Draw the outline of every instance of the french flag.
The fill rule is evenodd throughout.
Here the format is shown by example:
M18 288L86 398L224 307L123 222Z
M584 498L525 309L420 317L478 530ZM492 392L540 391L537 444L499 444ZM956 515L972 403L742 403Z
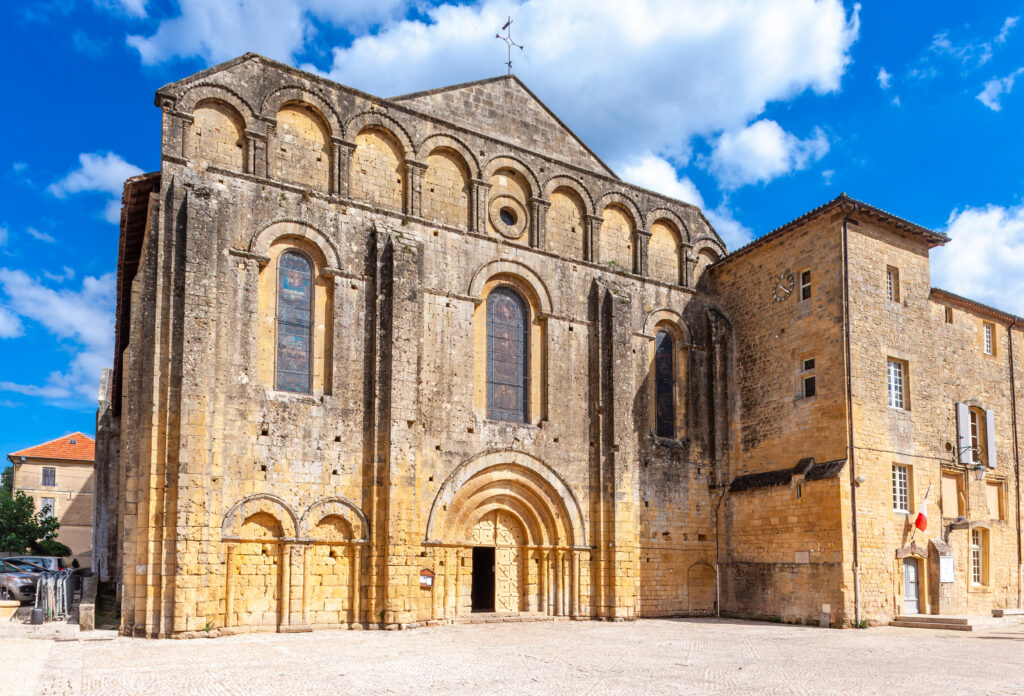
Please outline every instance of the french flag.
M926 508L928 495L927 492L922 501L916 518L913 525L919 530L923 532L926 530L927 524L927 519Z

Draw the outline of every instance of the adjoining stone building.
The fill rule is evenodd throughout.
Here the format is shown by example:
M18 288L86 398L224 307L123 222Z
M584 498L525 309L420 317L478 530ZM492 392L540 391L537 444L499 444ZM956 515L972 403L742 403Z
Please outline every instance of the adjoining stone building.
M97 420L97 572L120 583L123 632L151 636L186 635L196 631L304 630L344 626L410 626L458 620L476 611L543 617L623 619L720 611L816 622L825 603L835 625L892 616L903 555L930 562L984 528L987 591L933 584L937 599L921 611L1017 606L1003 580L1017 582L1019 560L1007 556L1019 534L1014 444L1008 414L1010 342L1000 348L999 361L971 356L971 373L938 366L968 352L970 316L998 325L1020 347L1020 332L1008 315L927 290L927 249L944 238L843 197L731 256L698 208L624 183L512 75L384 100L250 54L159 89L155 103L163 112L161 171L127 181L121 223L115 365ZM994 428L990 481L1001 481L1006 521L980 521L976 514L985 494L949 465L963 480L964 521L940 536L938 521L914 541L881 492L891 464L909 465L911 498L940 470L921 463L950 428L939 402L946 396L983 410ZM876 346L910 373L904 387L915 405L887 412L872 353ZM901 272L899 308L876 300L872 274L880 262ZM775 301L771 289L811 268L810 300ZM939 302L956 306L953 328L932 324ZM793 398L811 373L819 382L816 397ZM813 373L792 366L811 357Z
M84 433L76 432L6 455L13 468L13 490L23 492L32 498L38 511L46 510L60 522L57 539L71 549L71 557L85 567L90 567L93 560L93 534L92 523L94 508L94 440Z

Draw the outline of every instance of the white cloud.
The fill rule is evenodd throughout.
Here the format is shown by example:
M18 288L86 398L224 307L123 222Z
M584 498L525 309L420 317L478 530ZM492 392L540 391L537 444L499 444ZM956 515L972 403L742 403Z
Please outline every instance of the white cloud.
M620 175L629 182L656 192L700 207L704 206L703 198L694 184L688 177L680 176L675 166L667 160L655 155L647 154L629 161L618 168Z
M94 0L95 4L100 7L121 12L129 17L138 18L145 18L147 15L147 0Z
M49 288L20 270L0 268L0 285L7 296L7 308L21 318L30 319L42 325L54 336L74 346L72 357L64 370L52 372L43 385L27 385L8 381L0 382L0 389L43 398L65 404L94 403L102 368L109 365L113 352L114 306L115 302L114 273L109 273L99 277L84 277L80 291Z
M1001 96L1010 94L1014 86L1014 83L1017 77L1024 73L1024 68L1020 68L1005 77L1001 78L996 78L985 82L983 91L975 97L985 105L985 106L994 111L1000 111L1002 107L1001 102Z
M715 141L709 160L709 168L725 189L734 189L744 185L768 181L791 172L807 168L810 164L820 159L828 152L829 144L826 135L820 128L816 128L811 138L802 140L784 130L773 120L763 119L741 129L725 133Z
M1005 19L1000 31L1000 32L995 39L995 42L1001 44L1005 43L1011 30L1015 27L1019 20L1019 16L1012 16Z
M63 198L70 194L85 192L100 192L113 196L104 207L103 216L107 221L116 224L120 218L120 201L124 182L127 178L144 173L140 168L127 162L117 154L109 152L104 154L98 153L83 153L79 155L79 167L68 173L65 177L49 186L48 190L56 197Z
M53 243L56 241L55 238L48 234L40 231L33 227L27 228L27 233L34 238L41 241L48 243Z
M211 64L231 59L250 50L290 63L315 33L313 18L357 31L400 16L415 0L374 0L370 2L356 2L349 0L180 0L180 15L161 21L155 33L149 36L133 35L127 37L127 44L137 50L144 64L152 65L174 58L201 57Z
M884 67L880 67L876 78L882 90L887 90L891 87L892 74L887 71Z
M75 270L67 266L62 266L62 273L52 273L44 270L43 275L50 280L59 283L68 280L74 279L75 275Z
M605 159L618 162L645 152L660 152L679 160L687 154L691 137L739 127L757 117L770 102L790 99L809 90L821 94L837 91L850 59L849 50L859 31L859 4L848 14L841 0L687 0L499 0L425 8L426 21L401 19L412 0L387 0L357 8L355 3L326 0L280 0L272 4L257 1L181 0L181 15L161 22L153 36L128 38L147 65L178 57L199 56L212 63L252 50L293 63L312 37L311 19L357 29L351 46L335 48L328 73L332 79L385 97L504 73L505 46L493 37L508 15L515 16L513 37L527 48L514 57L514 72ZM357 30L375 20L381 23L373 33Z
M687 176L681 176L675 166L666 159L655 155L648 154L629 161L617 169L625 180L658 193L695 205L701 208L710 223L729 249L734 249L747 243L752 239L752 232L735 219L725 203L714 209L706 209L703 197L693 182Z
M18 316L10 310L5 307L0 306L0 338L11 338L23 335L23 326Z
M991 205L981 208L966 208L952 212L943 231L950 236L952 241L932 253L933 285L1019 315L1024 315L1024 275L1019 270L1024 267L1024 205L1009 207Z
M47 190L59 198L63 198L68 194L83 192L103 192L120 197L124 182L128 178L143 173L141 169L127 162L115 153L109 152L104 154L96 153L83 153L79 155L79 167L71 171L62 179L50 185Z
M894 106L899 107L901 106L901 100L900 98L897 94L895 97L894 95L892 102L891 102Z
M826 186L830 186L832 184L832 180L835 174L835 171L831 169L828 169L821 172L822 176L823 182Z

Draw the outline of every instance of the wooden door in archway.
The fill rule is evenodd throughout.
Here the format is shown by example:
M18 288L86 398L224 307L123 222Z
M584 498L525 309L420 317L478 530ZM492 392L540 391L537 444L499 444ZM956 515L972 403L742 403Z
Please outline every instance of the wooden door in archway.
M495 547L494 578L494 611L501 613L518 613L522 606L523 568L521 547L525 544L525 535L519 523L511 514L498 510L487 514L477 522L473 529L473 543L477 545Z

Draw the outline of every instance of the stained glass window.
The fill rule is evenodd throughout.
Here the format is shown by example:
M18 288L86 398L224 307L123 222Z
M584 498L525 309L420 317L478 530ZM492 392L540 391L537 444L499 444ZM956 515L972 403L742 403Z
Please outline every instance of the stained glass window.
M490 293L487 299L487 390L488 418L516 422L525 422L527 418L528 374L527 360L528 330L526 303L518 293L507 287L498 287Z
M311 321L313 292L311 263L305 256L289 250L280 257L278 275L277 328L276 389L283 391L309 393L311 378Z
M673 347L673 338L667 331L659 331L656 337L654 367L656 436L670 438L675 438L675 381Z

